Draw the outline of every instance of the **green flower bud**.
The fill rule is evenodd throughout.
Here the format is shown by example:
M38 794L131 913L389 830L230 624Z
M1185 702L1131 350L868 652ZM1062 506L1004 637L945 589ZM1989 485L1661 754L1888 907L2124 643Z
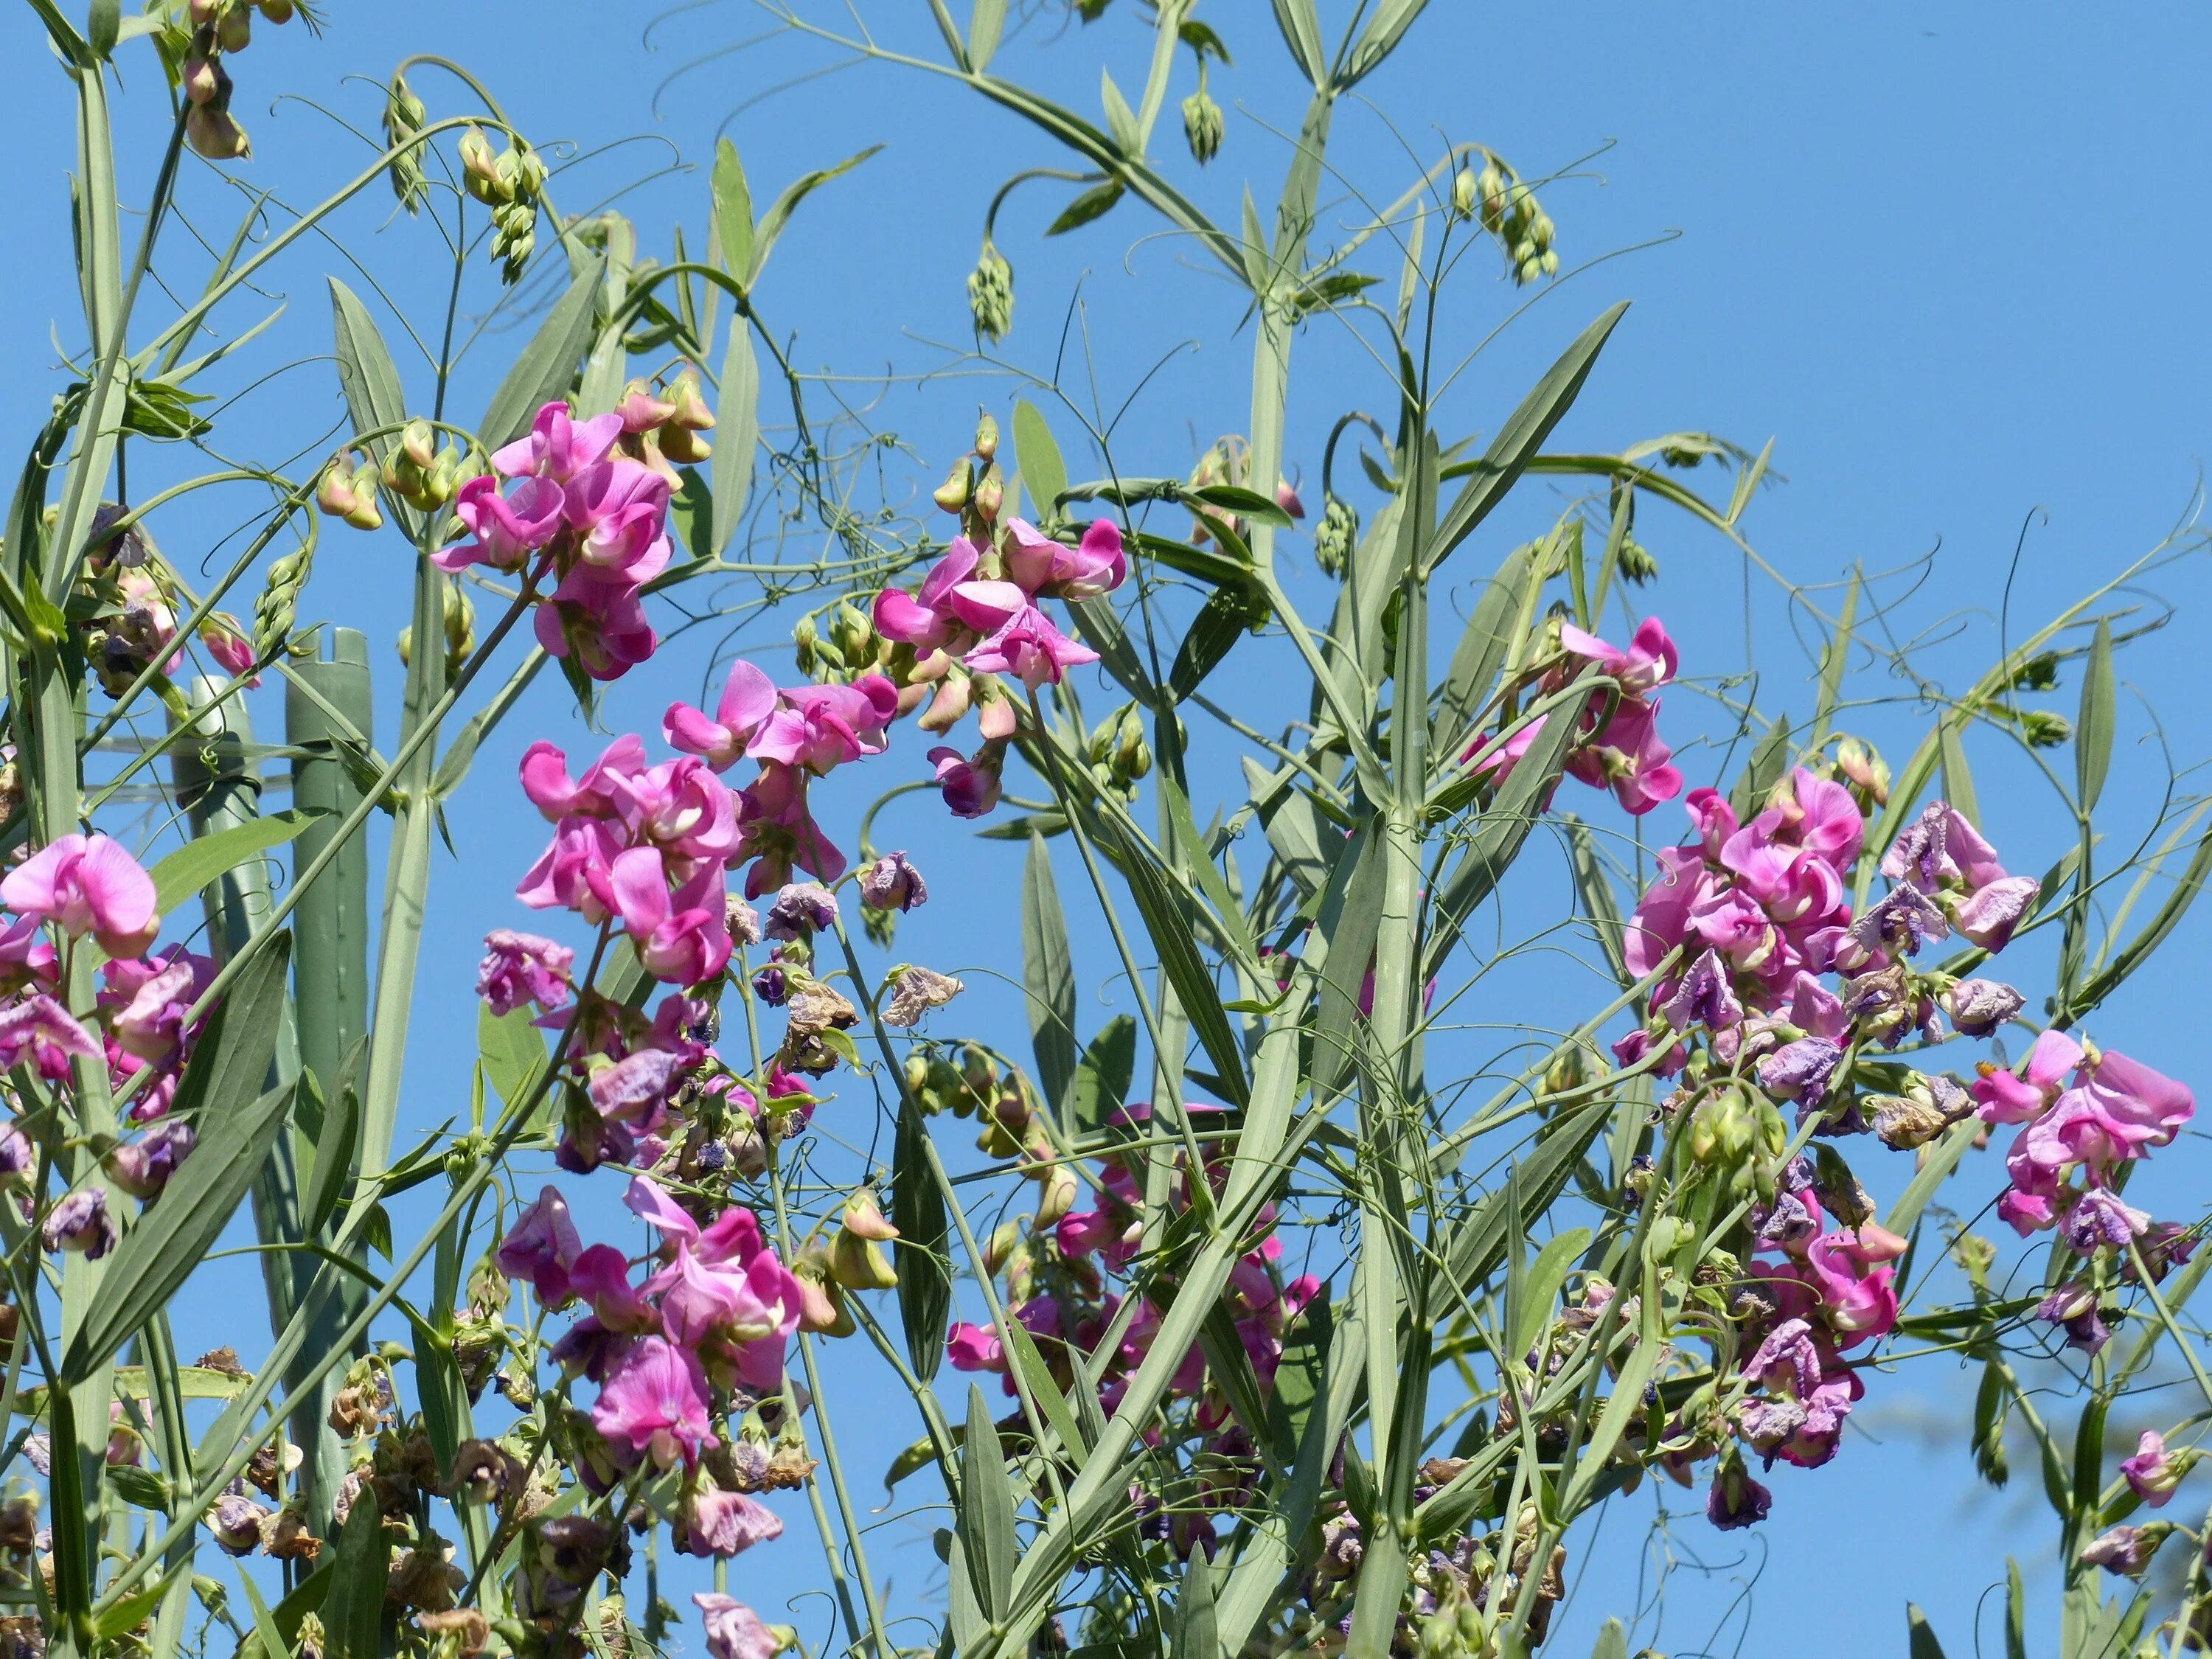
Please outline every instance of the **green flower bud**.
M1000 430L994 417L987 412L980 416L975 432L974 452L976 456L988 462L994 459L1000 437Z
M2022 711L2021 723L2026 738L2032 747L2046 748L2060 746L2069 741L2073 732L2072 724L2065 716L2053 710L2031 708Z
M973 468L969 460L964 459L955 465L945 481L933 495L933 501L947 513L959 513L968 505L974 485Z
M817 662L816 623L811 615L802 615L793 628L792 635L797 670L803 676L812 677Z
M1618 557L1618 568L1623 579L1632 585L1641 586L1656 579L1660 572L1655 557L1640 544L1630 538L1624 541Z
M1207 164L1218 153L1224 133L1224 112L1206 91L1202 81L1198 90L1183 100L1181 107L1187 143L1194 160L1201 166Z
M967 280L967 290L974 327L978 336L996 344L1011 329L1014 301L1010 265L988 238L982 246L977 264Z
M508 199L508 184L501 174L489 141L481 130L471 125L463 135L457 148L463 169L464 189L474 198L487 205L498 206Z
M387 88L387 100L384 117L384 132L387 147L396 149L420 132L427 120L427 109L412 92L404 76L396 73ZM409 147L396 156L387 171L396 196L410 214L416 212L427 198L427 185L421 162L419 147Z
M1453 181L1451 206L1455 216L1462 218L1474 217L1479 202L1484 195L1478 176L1471 167L1462 167L1456 173Z
M1346 568L1358 535L1357 514L1349 504L1331 494L1326 500L1323 514L1315 531L1314 545L1316 561L1324 574L1338 577Z
M994 465L975 486L972 503L978 516L987 524L995 524L1003 505L1005 484L1003 477Z

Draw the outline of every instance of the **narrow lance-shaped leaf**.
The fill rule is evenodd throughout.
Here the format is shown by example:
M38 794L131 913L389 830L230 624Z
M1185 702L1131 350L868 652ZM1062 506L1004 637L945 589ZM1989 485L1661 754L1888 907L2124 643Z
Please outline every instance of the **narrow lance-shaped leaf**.
M1506 495L1547 436L1572 404L1605 343L1628 307L1624 301L1607 310L1577 337L1508 419L1438 526L1424 560L1423 571L1432 570L1470 533Z
M925 1143L928 1132L920 1105L902 1092L895 1136L891 1219L898 1230L897 1297L911 1366L924 1385L935 1376L943 1357L951 1297L950 1269L946 1255L948 1224L943 1197L933 1176Z
M169 1299L212 1247L264 1164L294 1099L291 1085L262 1093L284 1000L290 940L286 933L254 956L210 1019L179 1083L172 1113L194 1125L198 1145L172 1176L161 1197L126 1233L61 1361L62 1382L73 1384L92 1375Z
M1056 498L1066 489L1066 473L1061 453L1042 413L1027 399L1018 399L1013 407L1012 426L1017 465L1039 523L1049 522L1060 513Z
M478 425L477 436L490 449L503 446L529 430L540 406L567 396L578 367L592 340L593 299L605 274L605 258L596 254L586 260L502 379Z
M979 75L984 73L997 49L1003 29L1006 9L1006 0L975 0L967 43L967 54L971 72Z
M407 418L404 390L391 354L365 306L349 289L334 276L328 278L332 300L335 356L340 385L356 434L383 428L386 434L366 441L368 452L380 463L398 445L398 428ZM422 529L420 512L384 492L385 509L410 541L418 541Z
M2112 643L2109 621L2100 619L2094 633L2082 684L2075 733L2075 756L2079 804L2083 813L2091 811L2098 802L2108 771L2114 736L2116 698L2112 664Z
M830 167L806 173L781 191L762 216L756 231L750 261L742 276L748 289L757 283L773 247L799 204L817 188L861 165L884 147L878 144L870 146Z
M318 812L294 808L195 838L160 860L149 872L155 886L157 912L165 915L196 896L203 889L256 854L294 839L323 814Z
M1941 781L1946 800L1969 822L1980 826L1978 800L1962 743L1963 714L1947 717L1939 727L1938 755Z
M961 1465L963 1497L958 1513L958 1529L968 1564L969 1578L986 1617L995 1623L1002 1620L1009 1610L1014 1565L1020 1548L1015 1532L1013 1499L1000 1442L981 1389L971 1383Z
M732 142L726 137L718 140L710 181L715 245L720 267L742 281L748 279L751 265L754 226L751 198L739 156Z
M1064 1101L1076 1070L1075 982L1066 923L1044 839L1032 833L1024 866L1022 914L1024 979L1033 1050L1046 1099L1057 1109Z
M728 545L744 514L758 434L759 369L748 322L743 314L733 318L720 375L718 432L710 459L711 547L718 556Z

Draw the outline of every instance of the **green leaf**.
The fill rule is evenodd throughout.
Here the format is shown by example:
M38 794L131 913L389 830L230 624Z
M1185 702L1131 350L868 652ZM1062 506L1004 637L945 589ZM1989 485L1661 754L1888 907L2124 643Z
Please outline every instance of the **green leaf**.
M1310 897L1326 884L1334 848L1342 845L1343 833L1333 824L1327 824L1311 797L1291 780L1297 773L1270 775L1249 756L1242 762L1249 797L1254 803L1272 851L1303 898Z
M1435 568L1480 523L1511 489L1547 436L1573 404L1608 337L1628 307L1625 301L1607 310L1577 337L1507 420L1438 526L1423 563L1424 574Z
M1006 0L975 0L967 43L967 54L971 72L979 75L984 73L1000 41L1006 9Z
M750 262L743 280L748 289L756 283L774 246L796 208L813 191L861 165L884 147L878 144L870 146L830 167L808 173L784 189L760 221Z
M2075 736L2078 797L2081 810L2087 814L2095 806L2107 775L2114 738L2116 697L2112 664L2112 643L2109 621L2100 619L2094 633L2083 680Z
M1364 825L1339 849L1317 922L1317 933L1326 942L1313 1036L1312 1094L1317 1107L1331 1100L1350 1074L1356 1055L1360 994L1376 952L1385 873L1381 839Z
M314 1237L336 1213L349 1178L357 1165L362 1122L359 1077L368 1048L366 1033L349 1047L325 1099L320 1127L315 1138L312 1164L303 1182L302 1227L306 1237Z
M1942 791L1948 802L1970 823L1978 826L1981 823L1974 786L1963 749L1962 734L1966 718L1962 714L1946 718L1938 728L1938 757Z
M1136 1025L1133 1016L1119 1013L1108 1021L1085 1051L1077 1066L1068 1099L1066 1122L1077 1133L1095 1133L1103 1128L1115 1114L1126 1106L1133 1081L1136 1048Z
M750 190L736 147L727 137L718 139L710 180L713 224L720 267L742 282L749 279L755 229ZM743 326L742 318L733 325Z
M1063 1103L1076 1072L1075 981L1065 919L1044 839L1032 834L1025 860L1022 911L1024 983L1027 995L1028 1018L1040 1082L1048 1102L1056 1108Z
M1109 71L1101 67L1101 99L1109 131L1118 151L1131 160L1143 159L1145 134L1136 116L1113 81Z
M153 1613L159 1603L179 1583L178 1575L172 1573L120 1600L98 1618L94 1628L102 1642L112 1641L129 1632ZM279 1649L274 1659L289 1659L288 1651ZM256 1597L257 1625L260 1609Z
M1425 8L1428 0L1382 0L1355 43L1337 82L1340 89L1346 89L1370 73L1387 58Z
M319 1613L325 1630L325 1659L378 1659L381 1650L385 1595L389 1559L378 1507L374 1503L353 1505L337 1541L332 1577Z
M2023 1580L2015 1559L2007 1557L2007 1609L2005 1630L2006 1659L2027 1659L2026 1619L2026 1601Z
M1618 1618L1608 1618L1601 1629L1593 1649L1591 1659L1628 1659L1626 1629Z
M1551 1317L1553 1305L1569 1272L1589 1245L1593 1234L1588 1227L1575 1227L1558 1235L1547 1243L1527 1269L1520 1287L1520 1297L1509 1326L1508 1353L1516 1359L1533 1347Z
M898 1231L897 1298L910 1364L918 1379L926 1385L934 1377L943 1357L951 1287L947 1250L948 1222L943 1196L933 1176L926 1144L929 1130L918 1103L902 1092L898 1109L894 1152L891 1220Z
M295 838L325 813L319 811L295 808L238 824L193 840L161 859L149 872L155 886L157 910L165 915L198 895L202 890L258 854Z
M1211 595L1199 611L1180 645L1170 670L1168 690L1177 703L1188 699L1249 629L1249 605L1244 595L1237 590L1220 589Z
M366 447L380 464L398 444L398 429L408 418L403 387L388 348L362 302L337 277L327 278L332 299L335 356L340 385L356 434L380 428L391 429L384 435L366 441ZM410 541L420 541L423 526L420 512L386 493L380 498L393 522Z
M605 257L595 254L586 260L502 379L478 425L477 437L489 449L496 449L529 432L540 407L568 396L580 362L593 340L593 300L605 275Z
M1133 836L1117 836L1121 870L1164 972L1233 1105L1244 1105L1248 1091L1243 1053L1196 939L1188 912L1192 902L1170 882L1149 848ZM1168 1056L1163 1063L1179 1066L1182 1056Z
M1048 236L1056 236L1085 225L1102 216L1118 203L1124 192L1125 186L1117 179L1112 179L1085 190L1076 196L1048 227L1044 234Z
M1176 1632L1171 1650L1174 1659L1219 1659L1220 1653L1210 1560L1204 1547L1192 1547L1186 1561L1181 1591L1176 1604Z
M532 1024L532 1012L527 1006L518 1007L504 1016L494 1016L489 1004L479 1002L477 1031L480 1060L488 1082L510 1108L520 1108L546 1062L546 1048L544 1037Z
M252 1613L254 1632L267 1659L289 1659L289 1647L274 1616L250 1574L240 1573L239 1577L246 1595Z
M268 1070L284 1001L290 934L283 933L250 960L210 1018L180 1082L170 1115L193 1123L199 1138L193 1154L179 1167L157 1202L148 1208L125 1236L60 1362L61 1381L74 1385L92 1375L171 1297L214 1243L264 1164L295 1095L292 1085L258 1093Z
M1073 1461L1079 1462L1088 1445L1074 1413L1053 1377L1048 1364L1028 1329L1018 1320L1010 1319L1006 1325L1009 1341L1009 1357L1048 1427Z
M720 372L717 435L710 458L712 551L718 556L729 544L743 515L758 436L759 369L747 319L741 316L734 318Z
M1917 1605L1908 1602L1906 1611L1908 1616L1909 1659L1944 1659L1943 1649L1928 1623L1924 1613Z
M962 1501L958 1507L958 1529L976 1599L988 1620L1002 1620L1010 1606L1014 1564L1019 1553L1012 1492L999 1437L981 1389L971 1383L961 1463Z
M1273 0L1274 15L1285 44L1302 73L1317 88L1323 84L1328 64L1319 17L1313 0Z
M1529 579L1533 548L1525 545L1509 553L1479 597L1455 649L1439 696L1433 723L1433 746L1440 752L1469 735L1467 728L1476 711L1485 705L1499 668L1506 659L1525 586Z
M1013 407L1012 426L1018 468L1040 526L1048 524L1061 514L1057 498L1066 489L1066 474L1061 454L1042 413L1027 399L1018 399Z
M1181 498L1222 510L1239 518L1261 521L1287 529L1292 522L1287 512L1269 495L1237 485L1214 484L1180 490Z
M1790 727L1786 719L1779 718L1753 747L1752 754L1730 796L1730 805L1741 821L1748 822L1758 811L1780 779L1790 758Z

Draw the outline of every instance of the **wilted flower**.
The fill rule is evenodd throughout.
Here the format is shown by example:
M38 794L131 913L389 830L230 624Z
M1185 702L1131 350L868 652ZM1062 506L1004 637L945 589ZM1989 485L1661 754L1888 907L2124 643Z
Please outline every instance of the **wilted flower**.
M894 968L887 977L893 992L883 1008L883 1018L887 1026L912 1027L929 1010L947 1004L964 988L963 981L915 964L902 964Z
M48 1249L80 1253L90 1259L99 1259L114 1247L119 1234L109 1210L106 1191L96 1185L65 1194L49 1212L41 1232Z
M902 849L880 856L860 876L859 884L862 905L875 909L908 911L927 902L927 893L922 877Z

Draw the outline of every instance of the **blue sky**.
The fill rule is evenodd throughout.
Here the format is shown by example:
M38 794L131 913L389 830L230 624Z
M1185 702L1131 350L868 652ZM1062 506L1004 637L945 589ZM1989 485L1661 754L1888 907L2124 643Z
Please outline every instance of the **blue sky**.
M1446 411L1456 431L1489 431L1568 338L1616 298L1636 301L1558 442L1595 450L1689 427L1776 450L1746 534L1791 581L1832 584L1853 567L1918 573L1900 612L1954 688L2012 636L2151 548L2190 512L2207 443L2204 167L2195 117L2212 21L2196 8L1477 8L1437 0L1396 59L1339 114L1325 225L1357 217L1351 190L1394 196L1446 140L1487 143L1543 186L1567 265L1632 248L1559 285L1476 359ZM234 68L258 157L235 176L303 204L361 163L362 146L304 101L269 102L280 87L373 127L377 104L344 70L380 77L404 52L444 52L485 76L525 131L590 151L556 182L566 204L623 189L644 249L665 258L670 223L703 240L704 163L720 131L738 142L759 202L796 174L878 143L884 151L806 204L778 249L759 302L804 369L830 368L919 455L904 482L926 486L966 441L979 398L1005 411L1013 380L945 375L968 333L962 289L990 194L1012 170L1060 161L1041 137L933 76L872 67L816 76L827 54L787 40L721 53L767 27L750 6L706 3L665 15L552 0L528 8L391 3L342 11L322 43L267 28ZM2020 1495L1977 1497L1958 1442L1919 1439L1913 1419L1955 1403L1956 1384L1921 1370L1926 1392L1875 1378L1858 1435L1832 1468L1778 1480L1775 1518L1741 1567L1677 1579L1656 1646L1694 1652L1766 1551L1744 1652L1818 1622L1832 1645L1898 1643L1905 1598L1921 1601L1956 1655L2006 1547L2039 1561L2048 1537ZM1019 297L1005 361L1048 379L1079 292L1061 387L1110 410L1136 392L1115 441L1125 469L1182 471L1198 445L1243 425L1249 348L1237 296L1131 205L1066 239L1040 242L1056 186L1029 185L999 221ZM471 1048L474 940L516 917L505 893L542 832L506 780L529 736L574 731L549 678L487 750L453 823L462 863L441 862L403 1130L446 1115ZM15 246L0 333L10 447L23 443L60 380L48 329L75 341L64 185L73 117L27 9L0 18L0 56L15 65ZM1762 587L1746 617L1741 561L1717 538L1648 511L1638 525L1664 574L1640 601L1668 619L1693 679L1739 672L1750 629L1774 708L1809 709L1785 610ZM2141 820L2166 783L2152 714L2180 768L2201 759L2201 555L2154 580L2176 620L2124 658L2119 754L2108 802ZM1169 107L1158 137L1166 170L1230 223L1244 180L1271 202L1300 108L1266 8L1208 3L1237 63L1212 82L1231 115L1223 155L1194 179ZM908 841L946 902L913 917L900 951L984 980L1018 964L1013 855L968 843L909 796L878 838ZM288 260L270 287L289 307L268 350L297 367L239 404L227 449L281 454L338 417L320 275L349 269L318 248ZM1100 64L1133 96L1148 46L1128 0L1087 31L1040 21L1013 34L995 64L1094 114ZM2094 1030L2193 1083L2196 923ZM1379 397L1364 349L1326 323L1298 342L1288 454L1313 479L1328 420ZM393 539L330 536L305 611L356 621L385 641L404 617L405 557ZM418 317L442 300L443 261L377 189L345 221L352 255ZM2039 871L2071 833L2018 757L1990 743L1972 750L1994 840ZM695 633L609 698L610 730L651 729L670 697L697 694L712 641ZM1561 1649L1629 1596L1642 1497L1612 1516ZM834 1401L860 1486L913 1431L856 1380ZM1483 273L1460 289L1445 336L1471 348L1523 297ZM1460 556L1464 581L1560 508L1533 488ZM155 100L141 54L125 100L126 198L143 194ZM740 1561L763 1601L817 1569L799 1508L773 1560ZM923 1528L890 1520L877 1545L908 1595L932 1569ZM155 526L164 550L188 570L233 520L214 512ZM917 8L869 8L887 43L928 57L942 51ZM1232 661L1239 698L1266 708L1282 655L1248 644ZM476 409L514 345L513 333L487 336L457 401ZM2203 1192L2201 1142L2183 1142L2154 1190L2182 1200ZM853 806L921 764L906 744L840 797ZM1726 1564L1741 1550L1690 1518L1678 1545ZM1528 917L1555 916L1561 889L1551 872L1530 875ZM976 1017L1017 1042L1018 1008L977 997ZM1712 722L1686 687L1671 705L1686 730ZM399 672L379 646L387 734ZM1572 976L1545 972L1529 994L1572 995ZM454 90L426 73L417 84L441 114ZM204 235L228 233L204 179ZM1906 711L1869 714L1869 730L1904 731ZM1735 1651L1741 1609L1711 1650ZM1084 909L1078 951L1102 940Z

